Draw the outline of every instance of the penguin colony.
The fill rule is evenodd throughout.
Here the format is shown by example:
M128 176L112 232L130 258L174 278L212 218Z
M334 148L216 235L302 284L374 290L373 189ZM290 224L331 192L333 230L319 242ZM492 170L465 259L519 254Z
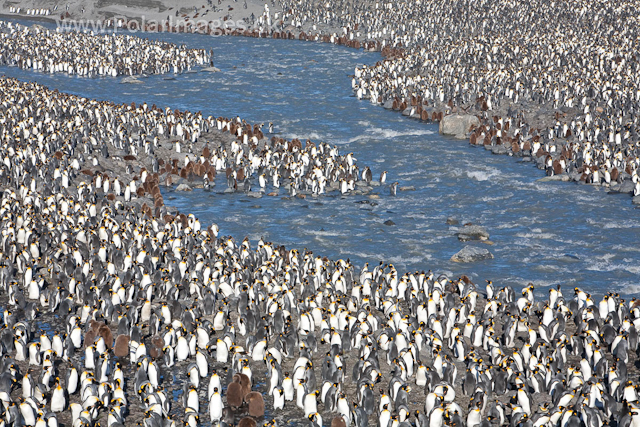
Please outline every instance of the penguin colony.
M574 181L603 186L613 192L640 194L638 174L640 133L637 114L640 102L638 47L638 1L589 2L581 0L558 2L533 1L528 2L484 0L476 1L450 1L346 2L337 0L317 2L305 1L282 1L284 27L319 32L334 28L333 38L360 39L365 43L376 42L388 58L373 65L356 68L352 86L357 97L397 110L417 119L438 121L452 113L477 115L482 123L470 131L470 144L483 146L494 153L525 157L535 162L550 175L564 175Z
M65 73L82 76L109 76L149 74L178 73L190 70L192 66L197 66L209 63L209 56L205 49L189 49L168 43L135 37L124 34L113 34L93 35L76 32L51 31L40 27L28 27L15 23L0 21L0 64L17 66L21 68L50 73Z
M282 309L266 313L267 295L273 295L284 309L296 301L278 291L267 291L283 277L291 277L304 260L298 253L263 241L253 250L246 239L238 246L231 237L219 239L216 225L205 230L193 215L169 214L158 188L159 177L177 175L186 180L216 171L206 145L200 158L186 156L186 148L199 148L192 134L217 135L219 146L244 145L245 124L241 119L203 118L200 114L94 101L50 90L37 84L4 78L0 80L0 156L2 260L0 271L3 311L0 343L0 423L7 426L82 426L142 424L146 426L199 425L201 416L210 421L237 425L250 426L263 421L265 410L264 390L257 390L268 354L275 358L269 366L293 366L297 348L290 319ZM263 149L275 159L308 155L313 167L348 167L355 159L339 155L336 148L319 144L317 150L299 151L299 142L275 139ZM179 155L182 141L185 167L155 157L156 153ZM277 160L257 169L287 171ZM253 276L261 282L273 274L273 281L255 288ZM276 345L274 328L289 340ZM306 262L331 265L307 253ZM238 149L230 158L240 164L245 158ZM265 140L258 126L250 142ZM148 164L146 170L136 159L138 151ZM100 172L108 168L115 178ZM126 168L118 169L121 161L127 162ZM181 378L175 384L171 375Z
M424 121L439 121L448 114L471 114L480 118L480 125L469 130L469 141L494 153L520 157L535 164L549 175L559 175L568 180L604 187L607 191L640 195L638 110L640 87L635 76L638 72L637 12L638 3L634 1L588 2L581 0L562 2L499 2L495 0L434 2L430 1L368 2L348 2L333 0L322 2L281 0L274 11L267 5L252 27L245 30L225 29L224 34L321 41L370 50L381 50L386 59L375 64L356 68L352 84L356 96ZM184 31L210 34L220 30L188 23L183 27L169 27L168 24L146 28L151 31Z
M158 192L159 176L178 166L155 158L167 141L187 143L197 133L235 126L243 132L223 132L235 144L244 131L241 120L205 119L199 114L94 101L11 79L0 79L0 171L1 299L4 309L0 334L0 422L6 426L126 426L273 425L299 419L309 425L402 427L477 426L640 426L636 371L640 304L609 294L599 301L577 288L565 294L560 288L550 290L548 300L536 300L532 284L519 295L511 288L487 283L483 290L465 276L456 279L427 272L399 272L391 263L358 269L347 260L333 260L260 240L256 246L219 235L216 225L205 229L194 216L168 212ZM100 171L104 164L114 169L120 157L130 159L122 178L133 174L136 179L110 178ZM192 160L178 173L195 164L186 175L198 175L210 157ZM152 164L144 169L135 158L137 152ZM279 145L298 146L287 140ZM154 211L146 204L157 201Z
M280 11L271 11L266 2L263 12L243 31L232 29L227 29L224 34L261 38L271 37L277 39L293 39L329 43L346 46L358 49L362 48L373 51L380 50L382 46L379 41L373 40L363 42L360 32L325 33L317 27L314 20L309 20L309 16L305 15L302 18L294 12L300 5L293 6L286 2L280 2ZM302 28L306 25L308 33Z
M583 290L550 289L547 300L535 300L533 284L517 295L513 289L489 283L482 289L464 276L454 279L428 272L399 272L392 264L365 265L357 271L349 260L333 260L260 240L254 248L249 241L219 236L217 227L204 228L193 215L155 215L150 209L128 201L117 186L149 200L141 188L155 196L159 177L140 166L138 180L117 184L118 178L97 181L102 175L91 172L123 153L149 148L150 163L159 164L151 149L156 144L133 137L143 130L181 124L195 133L219 121L195 114L93 101L11 79L0 79L0 171L1 299L4 308L0 333L0 423L6 426L81 427L238 425L245 427L293 422L300 424L365 427L518 426L596 427L608 424L623 427L640 425L640 412L636 381L640 304L609 294L598 302Z
M260 15L242 19L243 25L227 25L218 21L206 21L203 16L196 9L192 17L184 13L180 14L181 21L163 20L159 22L148 22L142 17L129 19L124 17L103 19L100 23L102 29L108 28L125 30L129 28L150 32L190 33L216 36L229 35L259 38L294 39L309 41L316 41L348 46L358 49L362 47L368 50L379 51L382 47L380 41L362 42L362 35L358 32L355 37L353 33L341 36L336 33L330 34L325 34L320 30L316 31L315 25L309 28L308 34L300 28L307 20L300 21L295 19L289 24L282 20L289 18L273 0L272 5L277 10L272 10L266 2ZM232 16L228 15L223 20L227 21L232 20Z
M226 172L229 190L251 186L247 176L258 177L260 189L278 188L286 178L290 187L316 194L327 188L349 192L358 184L373 186L372 173L366 166L360 174L352 153L342 157L334 146L264 137L260 125L250 125L239 118L225 119L143 105L117 105L60 93L36 84L0 78L0 253L0 299L4 309L0 331L0 422L7 426L124 426L273 425L302 419L308 425L404 427L474 426L557 427L640 426L637 373L640 303L610 293L598 301L582 290L551 289L546 300L535 299L533 284L518 294L509 286L473 284L467 277L452 278L427 272L399 272L391 263L358 268L346 260L333 260L260 240L254 248L249 241L219 236L215 225L205 229L194 216L177 213L164 206L159 186L175 179L211 185L217 172Z
M203 117L201 113L183 112L146 105L118 105L59 93L35 84L29 84L3 78L1 88L7 116L14 117L11 128L18 138L43 144L48 137L56 143L37 155L36 163L45 162L51 169L53 191L72 186L72 182L79 174L90 180L89 185L77 190L83 192L100 191L111 199L122 197L124 202L145 202L144 209L157 208L153 213L159 216L167 214L158 185L189 183L210 190L216 185L215 179L218 173L226 175L226 192L241 191L263 194L277 195L281 188L298 197L317 196L334 191L343 194L364 194L380 183L374 180L371 170L365 166L361 172L353 153L341 154L336 146L306 141L304 149L299 139L288 140L273 136L269 141L263 134L260 125L252 125L239 118ZM11 163L15 151L9 150L4 163ZM380 180L384 184L387 175L383 171ZM36 123L29 114L35 114L40 121ZM33 169L28 175L35 177ZM74 156L68 157L69 150Z

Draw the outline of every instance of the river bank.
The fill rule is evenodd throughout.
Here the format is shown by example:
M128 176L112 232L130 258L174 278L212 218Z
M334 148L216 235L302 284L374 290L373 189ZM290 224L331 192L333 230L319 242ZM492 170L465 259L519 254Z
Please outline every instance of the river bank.
M598 300L579 287L542 287L543 299L534 295L541 290L521 279L522 296L509 285L485 283L467 276L397 269L391 260L376 262L387 255L376 246L376 257L363 267L341 258L258 239L222 236L187 209L182 213L165 204L164 185L211 186L214 171L224 176L230 193L244 197L245 179L255 157L263 167L292 184L305 156L328 178L330 167L353 174L358 154L287 135L265 136L261 124L156 105L139 98L156 96L162 77L149 77L156 90L146 87L135 104L76 97L35 84L2 79L2 196L3 266L0 273L4 326L0 341L6 373L0 387L3 403L20 402L22 418L35 417L58 418L62 424L170 424L183 420L189 427L215 421L224 399L235 374L250 375L265 404L257 422L304 423L340 417L361 426L387 419L433 426L479 424L479 414L509 425L566 420L573 425L624 421L621 386L636 375L638 304L609 291ZM417 204L422 208L414 223L429 226L428 215L438 215L442 201L460 197L458 189L448 185L441 200L412 198L416 186L407 185L393 197L348 201L373 211L379 202L389 215ZM414 167L424 156L411 152L393 165L407 184L426 181L435 187L447 177L444 156ZM376 160L383 164L392 130L368 124L369 134L353 136L366 151L375 132L383 135ZM476 171L472 161L455 170L467 181L499 180L500 170ZM294 384L302 402L287 401L283 410L276 409L276 395ZM465 216L473 204L495 203L475 190L456 211ZM517 219L507 228L538 219L525 196ZM60 412L57 391L71 388L74 368L81 380ZM299 218L286 210L287 221L307 228L316 218ZM226 412L224 420L234 424L248 413L246 405L234 413ZM253 221L246 208L233 211L244 225ZM585 233L580 228L558 235L558 241ZM349 224L337 222L339 235L351 236ZM544 183L519 187L521 191L544 191ZM261 81L278 76L259 67ZM423 229L417 239L432 239L432 231ZM473 238L461 226L456 239ZM102 85L105 79L84 80L80 84ZM496 195L516 204L514 193ZM458 165L463 151L448 153ZM170 98L177 103L179 88L171 88ZM534 254L526 263L545 265ZM283 204L305 199L293 197L277 200ZM31 387L32 368L41 382ZM623 393L633 402L634 386ZM589 405L601 398L608 406ZM331 112L347 103L333 102ZM401 152L411 144L398 145L394 151ZM236 85L249 86L242 75ZM194 76L185 74L186 89ZM17 413L7 409L8 422ZM38 407L52 410L35 415ZM114 86L110 80L101 96Z
M552 48L548 25L534 16L531 27L540 29L537 37L511 26L527 15L528 5L509 10L485 0L486 6L510 17L507 27L497 24L484 6L462 3L474 22L486 22L482 27L458 25L455 8L420 6L406 16L414 16L402 22L410 4L402 3L397 7L384 6L381 11L386 20L377 20L373 4L366 3L337 15L321 7L323 12L312 14L313 7L306 3L257 6L251 19L243 12L235 16L244 22L224 29L225 16L216 16L217 25L208 16L204 21L198 8L178 11L176 25L172 24L172 16L152 15L153 26L143 26L143 12L139 10L119 21L108 21L112 27L136 21L136 29L195 32L322 41L370 50L380 50L386 59L370 66L355 69L354 91L358 97L400 111L405 115L427 121L440 121L444 116L461 114L477 116L481 124L470 127L462 134L473 145L481 145L493 153L520 157L535 164L549 175L561 175L559 179L605 187L609 192L639 195L635 140L636 130L632 115L636 108L633 98L635 83L623 77L633 65L631 50L620 51L617 58L602 52L596 63L608 65L597 73L610 72L606 85L598 86L591 76L593 65L581 66L588 54L580 51L579 34L592 41L588 46L597 46L597 40L604 40L591 34L588 16L600 13L591 8L559 9L565 13L558 26L578 21L581 26L578 32L563 36L573 49L566 57ZM110 19L101 11L85 11L86 16L72 16L68 19ZM513 45L504 38L506 34L519 34L520 46ZM423 24L414 18L424 12L434 16ZM622 31L619 46L628 46L630 34ZM615 19L598 26L598 31L606 31ZM528 40L537 40L537 48L522 46ZM446 34L440 34L440 22L454 22L444 28ZM499 29L497 38L484 33L493 28ZM475 67L458 59L474 57ZM603 12L615 16L622 12L610 8ZM632 202L640 204L640 198L635 197ZM538 51L547 56L537 58ZM451 67L455 72L444 72Z

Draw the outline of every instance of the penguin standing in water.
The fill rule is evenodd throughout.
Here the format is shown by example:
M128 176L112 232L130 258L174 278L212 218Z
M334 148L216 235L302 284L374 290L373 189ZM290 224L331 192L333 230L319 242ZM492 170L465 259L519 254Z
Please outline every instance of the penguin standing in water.
M390 193L392 196L396 196L399 183L397 182L393 182L390 187Z

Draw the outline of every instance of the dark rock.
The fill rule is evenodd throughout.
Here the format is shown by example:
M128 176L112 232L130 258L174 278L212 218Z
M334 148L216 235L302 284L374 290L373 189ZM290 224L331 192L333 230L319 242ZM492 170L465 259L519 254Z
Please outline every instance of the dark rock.
M395 225L395 221L394 223L392 220L388 220L384 222L384 225L390 226Z

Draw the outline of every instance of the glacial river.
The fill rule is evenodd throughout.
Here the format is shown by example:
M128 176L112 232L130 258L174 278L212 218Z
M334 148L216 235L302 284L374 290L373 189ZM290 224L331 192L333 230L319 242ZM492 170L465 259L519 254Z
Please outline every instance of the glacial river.
M230 117L239 115L251 122L274 122L276 132L285 137L323 141L339 146L340 152L353 152L361 168L368 164L376 180L382 170L388 171L388 183L399 180L400 186L414 186L415 191L399 191L396 197L390 195L388 185L373 189L381 197L327 195L314 199L288 199L282 188L279 197L251 198L242 193L222 194L227 185L222 173L213 192L198 190L184 194L165 189L165 203L196 215L204 224L218 223L221 235L231 235L239 242L247 235L254 244L260 237L291 248L308 249L331 258L350 258L358 268L364 263L392 262L400 271L429 269L455 277L465 273L481 286L487 278L499 286L509 284L519 289L531 282L536 285L536 293L543 296L551 286L562 285L566 295L573 296L572 288L579 286L599 296L612 290L630 297L640 289L640 219L628 195L608 195L603 189L563 182L539 182L544 172L510 157L493 155L464 141L451 140L438 134L436 125L418 122L352 97L350 76L356 65L380 61L380 55L324 44L275 40L166 34L153 36L194 47L213 48L219 73L195 72L180 75L141 77L142 84L123 84L121 78L84 78L43 74L3 66L0 71L8 76L34 81L69 93L117 102L140 102ZM456 264L449 258L466 245L456 239L457 226L446 225L449 217L487 227L493 245L475 243L492 251L495 259L469 264ZM395 225L384 225L390 219Z

